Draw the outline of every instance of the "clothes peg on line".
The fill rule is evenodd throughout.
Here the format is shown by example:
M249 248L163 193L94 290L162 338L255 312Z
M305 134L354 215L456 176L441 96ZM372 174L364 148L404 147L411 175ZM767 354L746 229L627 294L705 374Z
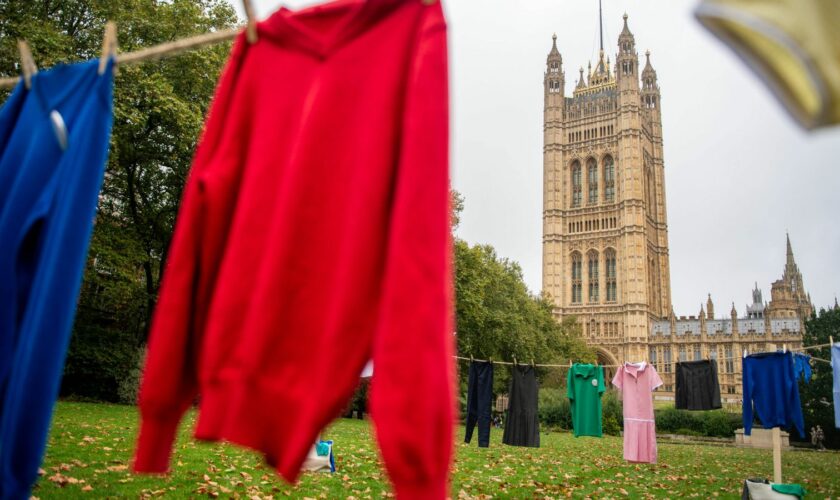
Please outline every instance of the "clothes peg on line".
M532 357L531 363L531 365L534 369L535 367L535 362L533 358Z
M743 358L746 358L747 356L747 349L745 348L743 352Z
M31 88L31 77L38 72L38 69L33 58L27 42L23 40L19 40L18 45L20 56L21 71L25 86L27 89Z
M117 46L117 29L116 24L112 21L108 21L105 25L103 40L102 54L99 61L98 74L100 75L104 74L108 61L111 56L116 56Z
M247 21L246 32L246 38L249 44L253 44L257 42L257 38L256 19L253 10L252 4L250 0L243 0L243 9L244 9Z
M834 343L833 338L833 336L829 336L830 344L829 348L830 347L833 347Z
M783 343L783 353L787 353L786 343Z
M518 366L518 363L515 356L513 356L513 362L515 366Z

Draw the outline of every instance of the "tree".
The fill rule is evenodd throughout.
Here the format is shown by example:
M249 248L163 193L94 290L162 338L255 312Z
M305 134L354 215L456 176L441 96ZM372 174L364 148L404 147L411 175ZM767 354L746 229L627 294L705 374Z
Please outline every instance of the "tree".
M562 363L568 360L595 362L595 353L583 341L579 326L574 317L566 317L559 323L553 313L553 303L546 297L534 296L527 290L520 266L515 262L499 257L491 245L470 245L463 240L455 239L456 340L459 356L510 361L514 359L522 363ZM453 204L453 220L457 221L463 204L462 198L456 192L452 198L461 202ZM502 388L507 377L505 373L499 372L497 387Z
M800 394L805 424L806 436L810 428L820 424L825 434L825 446L833 448L840 448L840 431L834 427L834 415L832 383L833 383L831 364L815 361L813 365L813 375L810 383L800 382ZM835 307L827 310L823 309L806 321L805 330L803 337L803 346L829 344L829 336L835 336L835 343L840 335L840 308ZM831 360L830 348L826 347L807 352L812 356L824 360Z
M127 372L135 368L140 345L145 343L174 225L175 217L194 151L219 74L227 58L231 44L223 43L163 60L118 68L114 93L114 123L109 156L65 373L64 392L78 392L107 399L116 399L114 389ZM120 51L130 51L188 36L231 27L239 22L230 4L222 0L122 0L116 3L102 0L37 0L29 2L0 0L0 73L17 73L17 38L29 41L36 61L42 70L56 64L100 57L104 24L108 19L117 22Z

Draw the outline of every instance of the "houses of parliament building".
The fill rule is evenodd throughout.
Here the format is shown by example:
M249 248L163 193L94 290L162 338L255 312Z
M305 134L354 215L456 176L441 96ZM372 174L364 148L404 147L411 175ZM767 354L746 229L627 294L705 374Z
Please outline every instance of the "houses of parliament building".
M660 89L648 51L642 68L626 13L614 62L605 54L602 38L598 61L585 70L581 67L570 98L566 96L566 74L555 34L544 74L543 252L542 289L554 300L556 315L577 317L588 343L596 348L600 364L615 365L627 361L647 360L655 366L665 382L658 397L673 397L675 362L716 358L723 400L741 401L740 354L776 348L801 346L804 321L813 309L794 258L789 238L783 277L771 285L771 301L766 305L756 284L751 303L740 315L734 305L727 314L716 316L711 296L696 316L675 316L671 304L669 255Z

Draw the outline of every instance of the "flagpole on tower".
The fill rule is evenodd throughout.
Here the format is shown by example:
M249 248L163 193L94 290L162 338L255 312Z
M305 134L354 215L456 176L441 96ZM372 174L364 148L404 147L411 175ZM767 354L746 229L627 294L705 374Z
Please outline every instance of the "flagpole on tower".
M601 0L599 0L599 23L600 45L600 49L603 53L604 48L603 39L603 28L602 13Z

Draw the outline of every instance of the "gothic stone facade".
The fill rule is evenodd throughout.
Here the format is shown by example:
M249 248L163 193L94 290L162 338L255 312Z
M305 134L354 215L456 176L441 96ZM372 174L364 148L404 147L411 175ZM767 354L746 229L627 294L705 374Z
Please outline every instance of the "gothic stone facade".
M557 316L577 316L589 344L595 346L601 363L610 364L647 359L654 363L666 383L660 397L672 397L674 361L718 358L723 397L735 400L740 398L740 366L736 353L762 351L770 345L800 346L803 320L812 310L788 242L788 259L783 278L772 285L770 306L761 303L760 290L743 319L733 310L729 318L715 319L711 297L699 316L676 318L672 312L665 189L660 91L648 52L641 73L634 39L624 15L614 70L602 47L595 68L581 69L570 98L565 94L565 74L556 35L547 58L544 85L543 289L555 303Z
M772 284L770 304L765 304L757 284L752 293L753 303L746 306L746 315L739 318L734 303L728 317L716 318L712 298L708 297L705 308L701 307L698 317L693 316L676 318L673 314L668 318L652 322L648 358L662 376L664 387L655 396L659 399L672 399L674 388L674 362L679 361L713 359L718 361L719 378L722 399L727 402L738 403L742 400L741 358L744 351L753 352L801 347L804 321L813 311L809 295L805 292L802 277L796 264L788 237L787 244L787 259L782 278Z
M615 364L628 359L644 359L648 353L649 334L653 320L669 316L671 301L659 86L648 52L645 68L640 72L634 37L628 27L626 14L613 70L602 48L597 65L585 75L582 67L571 98L565 96L565 73L555 34L544 77L544 166L543 249L543 290L555 300L557 314L578 316L589 342L597 346L601 363Z

